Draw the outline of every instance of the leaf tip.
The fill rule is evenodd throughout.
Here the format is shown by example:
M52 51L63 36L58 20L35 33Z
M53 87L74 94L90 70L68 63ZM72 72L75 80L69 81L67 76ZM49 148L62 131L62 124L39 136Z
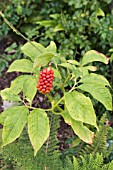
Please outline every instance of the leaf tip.
M34 150L34 158L36 156L37 152L38 151Z
M92 136L90 141L87 143L91 145L93 144L94 135L94 132L92 132Z

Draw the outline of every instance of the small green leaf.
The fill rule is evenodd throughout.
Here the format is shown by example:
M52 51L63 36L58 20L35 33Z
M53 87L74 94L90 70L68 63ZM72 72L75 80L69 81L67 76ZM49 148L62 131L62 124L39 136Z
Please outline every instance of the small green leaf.
M51 60L53 57L56 57L56 54L54 53L48 52L46 52L42 54L35 58L34 65L34 69L36 67L43 66L47 65Z
M97 82L93 83L87 83L89 82L85 83L77 87L78 88L82 90L90 93L93 97L104 105L107 110L112 110L112 97L108 89L109 88L107 88L103 85Z
M73 141L70 146L70 148L72 148L80 144L81 141L80 138L76 137Z
M49 46L46 47L46 49L47 51L56 53L57 49L56 45L54 41L51 41Z
M56 21L52 20L42 20L44 21L40 21L36 22L36 23L41 25L45 27L47 27L54 26L56 23Z
M5 88L3 91L2 89L0 93L2 98L2 99L8 101L21 101L20 97L18 95L13 93L13 90L12 92L10 88Z
M92 103L89 97L87 97L81 93L80 93L76 91L72 92L69 92L71 93L67 92L65 94L65 101L67 109L70 115L74 120L81 121L81 122L89 124L94 126L98 129L96 122L96 117L93 107Z
M60 14L56 14L58 13L54 14L50 14L50 17L54 19L56 19L60 17L62 15Z
M62 66L66 68L69 68L70 70L75 71L76 67L73 65L69 63L63 63L58 65Z
M55 27L53 31L56 32L60 31L65 30L63 27L61 23L56 26Z
M83 57L82 61L82 65L85 65L91 62L97 61L102 62L106 64L108 64L109 59L103 54L98 52L94 50L89 50L91 51L86 52L84 56Z
M23 94L25 97L27 101L31 103L36 94L37 90L36 86L37 84L36 78L32 76L29 76L23 84Z
M96 11L96 16L103 16L104 18L105 14L104 11L100 8L99 7L97 13Z
M20 60L15 60L10 66L7 72L11 72L15 71L22 72L31 73L33 70L33 64L30 60L26 59L18 59Z
M78 61L74 60L67 60L68 63L73 64L79 66L80 64Z
M34 156L36 156L37 151L40 149L49 136L50 130L49 124L49 120L45 111L41 109L36 109L34 110L30 113L30 114L28 118L28 132L30 140L34 149Z
M22 52L26 55L30 57L33 62L35 58L39 55L44 52L45 48L45 47L38 43L34 41L30 41L32 42L28 42L21 47Z
M9 116L7 116L4 122L4 125L2 135L2 147L5 146L10 143L17 139L20 135L24 127L27 122L28 109L24 106L17 106L13 107L9 109L7 109L7 114L9 111Z
M87 127L83 125L83 122L79 121L76 120L72 118L68 111L67 110L61 113L61 115L62 115L64 119L67 124L71 125L72 128L75 134L82 140L87 143L91 144L94 142L92 140L94 136L94 133L87 128Z

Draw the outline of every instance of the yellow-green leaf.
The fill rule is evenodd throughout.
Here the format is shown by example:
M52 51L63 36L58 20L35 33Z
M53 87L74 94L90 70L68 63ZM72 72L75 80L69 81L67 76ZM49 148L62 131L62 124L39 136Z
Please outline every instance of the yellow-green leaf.
M56 45L54 41L51 41L49 46L46 47L46 49L47 51L56 53L57 49Z
M82 66L87 64L91 62L97 61L102 62L106 64L108 64L109 59L103 54L98 52L94 50L91 50L87 52L86 51L85 56L84 54L81 64L82 62Z
M9 88L5 88L4 90L1 90L0 94L3 100L10 101L21 101L20 97L16 94Z
M19 60L15 60L10 66L7 72L12 72L16 71L20 72L31 73L33 70L33 64L30 60L26 59L17 59Z
M49 124L49 118L47 116L46 112L44 110L40 109L36 109L34 110L33 110L30 114L28 118L28 132L31 143L34 149L34 156L36 156L37 151L40 149L49 136L50 131Z
M33 62L35 58L39 55L44 52L45 48L44 46L34 41L30 41L32 42L28 42L21 47L22 52L26 55L30 57Z
M87 143L92 144L93 142L94 132L90 131L87 127L83 125L83 122L75 120L75 118L74 120L66 109L65 111L60 114L62 115L64 119L67 124L71 125L72 128L76 135L82 140Z
M56 54L50 52L46 52L42 54L35 58L34 65L34 69L36 67L43 66L47 65L51 60L53 57L56 57Z
M94 126L98 129L96 122L96 117L93 107L92 103L89 97L87 97L81 93L80 93L76 91L72 91L74 92L69 92L71 93L67 92L65 94L65 99L66 107L70 115L74 120L89 124Z
M35 77L31 76L30 75L27 79L26 77L26 80L23 84L23 94L28 102L31 103L36 94L37 90L36 85L37 85L37 81Z
M112 97L110 93L108 88L101 84L97 82L91 83L90 82L84 83L81 85L77 87L82 90L90 93L93 97L104 105L107 110L112 110Z
M9 111L9 116L8 116L5 118L3 130L2 135L2 147L5 146L10 143L17 139L20 135L24 127L27 122L28 109L24 106L17 106L7 109L7 114Z

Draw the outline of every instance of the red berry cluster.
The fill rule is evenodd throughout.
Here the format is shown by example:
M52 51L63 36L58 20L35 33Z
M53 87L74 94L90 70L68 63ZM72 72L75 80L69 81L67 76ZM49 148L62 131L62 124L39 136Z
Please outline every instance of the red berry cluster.
M47 68L46 68L40 72L39 80L38 83L37 87L40 92L44 94L49 93L51 91L52 87L52 83L54 79L54 74L53 70L49 67Z

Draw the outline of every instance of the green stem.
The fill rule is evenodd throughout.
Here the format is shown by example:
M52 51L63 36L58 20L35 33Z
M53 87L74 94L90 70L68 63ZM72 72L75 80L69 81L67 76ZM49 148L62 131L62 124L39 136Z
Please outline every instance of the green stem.
M64 82L64 86L66 84L70 77L70 73L65 80Z
M53 100L52 97L48 94L46 94L47 97L52 104ZM63 110L64 109L61 109L57 104L56 107L61 113Z
M27 108L34 109L38 109L36 108L28 105L23 101L25 100L21 100L21 101Z
M53 109L58 106L58 104L64 99L64 95L54 106L52 109Z
M0 14L1 16L9 27L17 34L19 35L27 41L32 45L41 53L43 52L36 46L27 38L14 27L5 17L3 13L0 11Z
M38 108L27 105L24 101L25 100L21 100L21 101L26 107L34 110L35 109L36 109ZM45 111L52 111L52 108L48 109L42 109Z

